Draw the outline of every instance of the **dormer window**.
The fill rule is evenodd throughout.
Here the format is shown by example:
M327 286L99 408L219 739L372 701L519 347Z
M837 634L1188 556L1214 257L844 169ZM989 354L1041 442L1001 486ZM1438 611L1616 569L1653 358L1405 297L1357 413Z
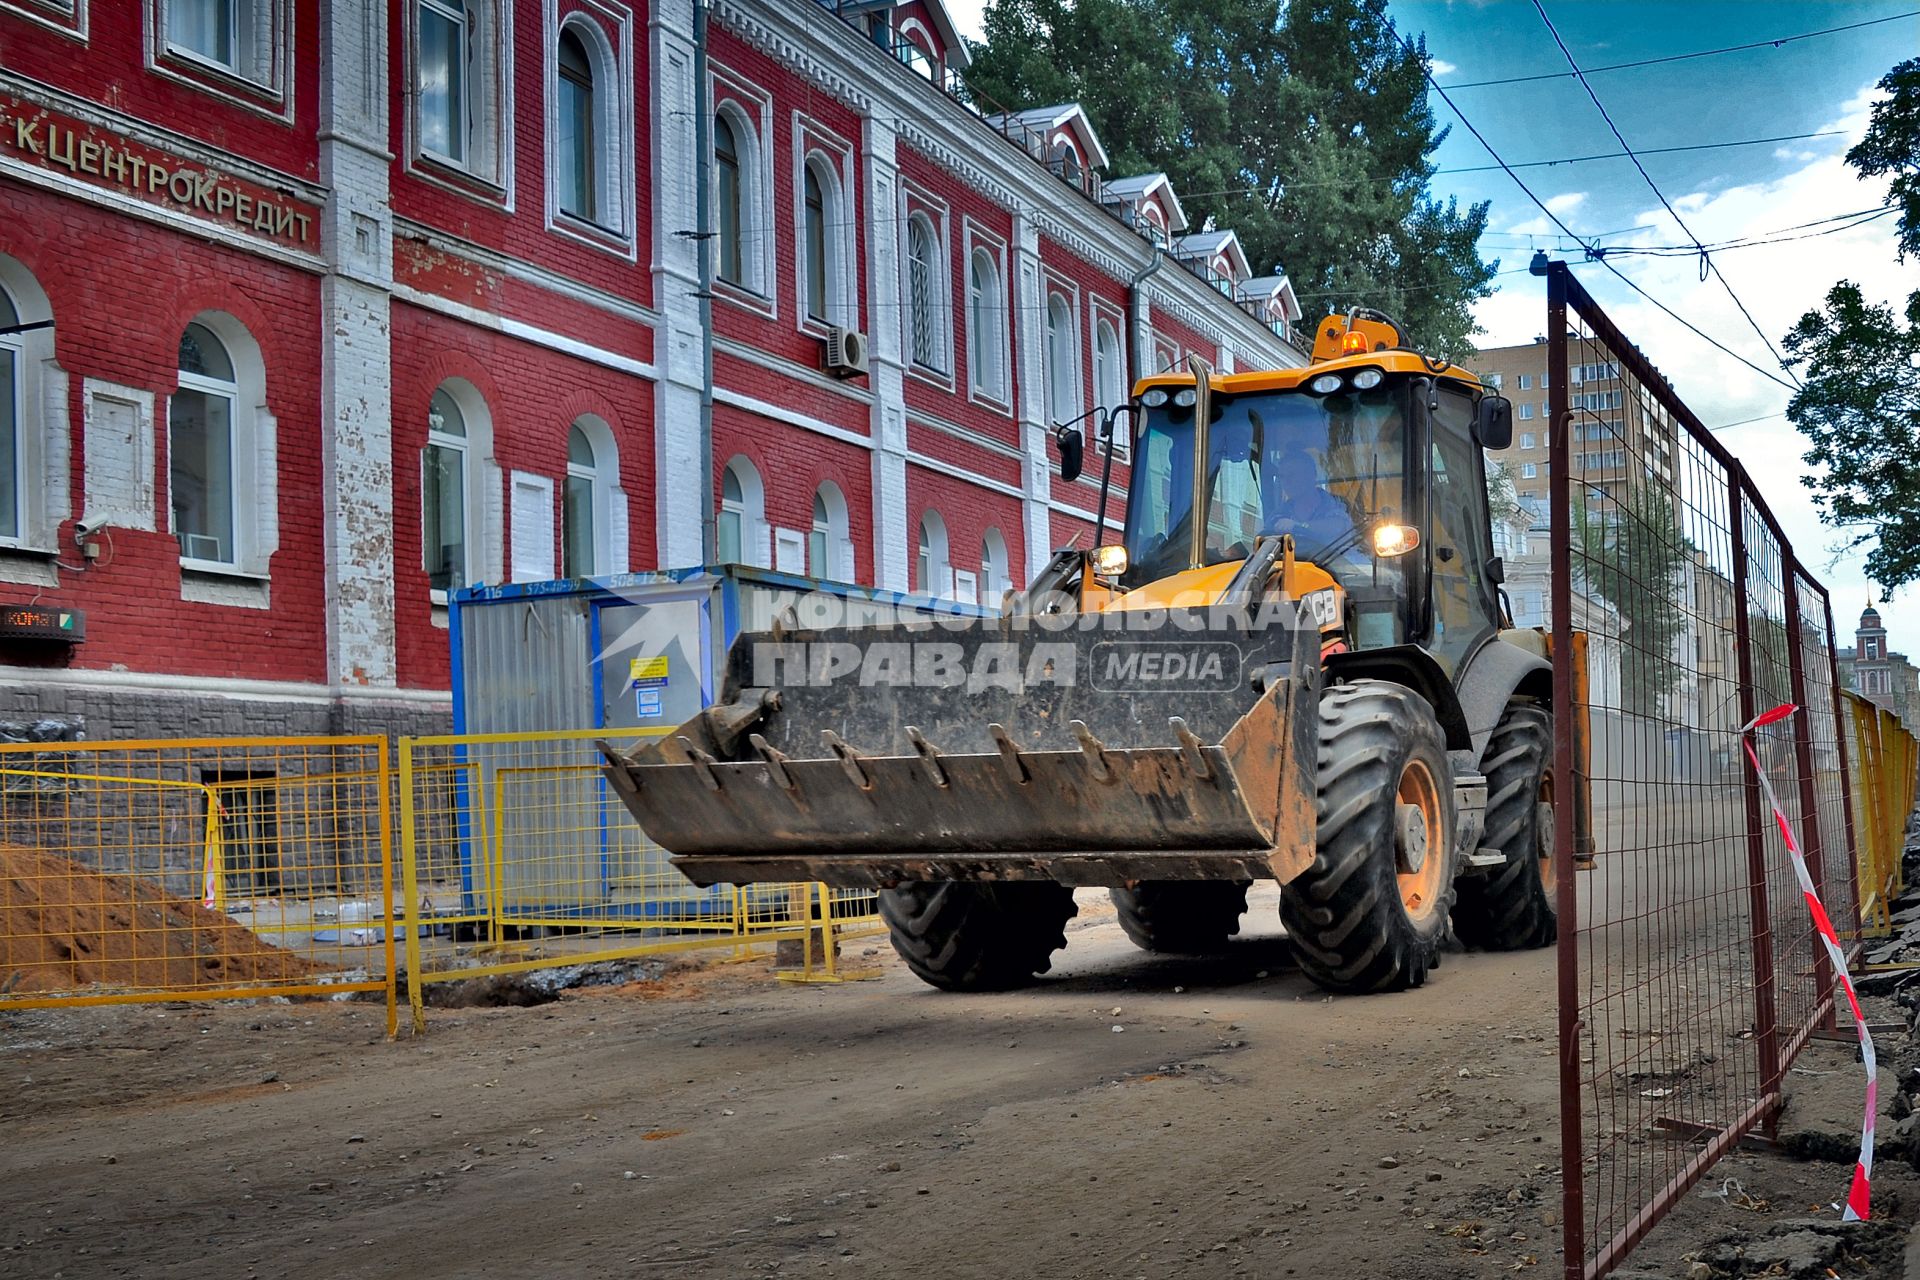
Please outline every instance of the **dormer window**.
M1054 151L1053 168L1062 179L1077 186L1082 185L1084 172L1079 155L1069 143L1063 141L1056 144Z

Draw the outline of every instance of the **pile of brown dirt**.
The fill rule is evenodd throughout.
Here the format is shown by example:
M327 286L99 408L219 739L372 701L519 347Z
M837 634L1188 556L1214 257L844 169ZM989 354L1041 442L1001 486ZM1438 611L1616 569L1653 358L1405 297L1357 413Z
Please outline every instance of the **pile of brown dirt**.
M98 986L180 990L296 980L324 968L268 943L224 915L173 896L152 881L131 876L103 874L64 857L0 845L0 993L53 992Z

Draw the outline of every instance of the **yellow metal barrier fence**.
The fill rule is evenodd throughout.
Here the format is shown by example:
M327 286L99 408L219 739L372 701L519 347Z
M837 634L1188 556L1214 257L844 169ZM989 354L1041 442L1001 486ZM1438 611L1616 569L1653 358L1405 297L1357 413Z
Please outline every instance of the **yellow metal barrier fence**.
M269 996L385 993L389 1034L396 1028L393 908L386 738L327 737L0 744L0 1008Z
M1920 782L1920 747L1894 714L1854 693L1844 694L1862 933L1873 937L1892 933L1891 905L1904 891L1903 855L1906 829Z
M402 738L397 756L408 991L415 1029L424 1029L425 988L434 983L701 948L787 942L801 944L801 974L811 980L840 980L853 976L838 969L834 939L872 928L877 916L876 895L803 884L696 887L670 865L665 851L648 839L603 779L597 740L625 749L665 734L666 730L595 730Z

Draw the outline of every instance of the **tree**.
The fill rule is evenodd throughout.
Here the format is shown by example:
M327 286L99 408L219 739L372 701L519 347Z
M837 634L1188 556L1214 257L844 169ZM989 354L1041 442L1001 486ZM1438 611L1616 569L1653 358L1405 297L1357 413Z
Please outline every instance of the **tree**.
M1610 509L1595 511L1579 500L1573 504L1574 570L1577 579L1616 608L1623 624L1622 701L1625 711L1650 716L1663 715L1662 699L1677 687L1685 667L1674 659L1676 644L1686 632L1685 572L1698 553L1679 525L1674 492L1657 484L1631 485Z
M1842 280L1827 293L1824 308L1806 313L1784 341L1789 359L1806 365L1804 384L1789 403L1788 417L1811 444L1803 458L1824 472L1801 477L1814 494L1824 522L1848 531L1848 550L1867 545L1866 573L1886 590L1920 578L1920 367L1920 291L1908 298L1904 325L1889 306L1868 303L1856 283Z
M1822 308L1807 312L1783 341L1790 362L1805 367L1804 384L1789 403L1788 417L1811 444L1803 459L1824 472L1803 477L1826 524L1848 531L1847 550L1868 546L1866 572L1886 590L1920 578L1920 357L1920 291L1907 298L1903 325L1890 306L1868 303L1859 285L1843 280L1830 288ZM1900 207L1897 255L1920 254L1920 58L1897 64L1878 84L1888 96L1873 107L1865 136L1848 152L1847 161L1866 176L1891 175L1890 196Z
M984 101L1015 108L1080 101L1108 148L1113 175L1165 170L1196 227L1209 219L1236 230L1256 272L1284 269L1311 315L1373 305L1402 321L1410 339L1436 354L1465 355L1475 331L1470 304L1488 293L1493 270L1476 252L1488 206L1441 203L1427 193L1432 154L1445 136L1427 105L1424 41L1402 44L1391 22L1360 0L1257 0L991 0L984 17L985 44L977 49L968 82Z

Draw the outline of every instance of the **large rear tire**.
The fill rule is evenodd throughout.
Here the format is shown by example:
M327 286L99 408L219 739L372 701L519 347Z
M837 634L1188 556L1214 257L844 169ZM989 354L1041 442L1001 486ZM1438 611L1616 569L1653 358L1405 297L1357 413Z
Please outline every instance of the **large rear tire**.
M1247 893L1250 882L1221 880L1177 880L1169 881L1140 881L1131 886L1109 889L1122 928L1136 945L1149 952L1192 955L1215 954L1225 950L1232 936L1239 932L1239 920L1247 907Z
M1323 988L1340 993L1383 993L1422 985L1446 936L1454 892L1454 839L1456 827L1452 776L1440 728L1426 700L1403 686L1375 679L1326 688L1320 698L1316 858L1309 868L1283 888L1280 913L1302 971Z
M1505 854L1505 864L1482 875L1461 880L1453 914L1456 935L1466 946L1502 952L1548 946L1557 940L1552 854L1554 793L1552 719L1549 711L1531 702L1511 703L1490 738L1483 767L1488 786L1485 844Z
M1051 953L1065 946L1064 924L1078 912L1070 887L1049 881L1008 882L911 882L879 892L879 906L894 948L918 978L940 989L958 991L998 991L1024 986L1051 967Z

